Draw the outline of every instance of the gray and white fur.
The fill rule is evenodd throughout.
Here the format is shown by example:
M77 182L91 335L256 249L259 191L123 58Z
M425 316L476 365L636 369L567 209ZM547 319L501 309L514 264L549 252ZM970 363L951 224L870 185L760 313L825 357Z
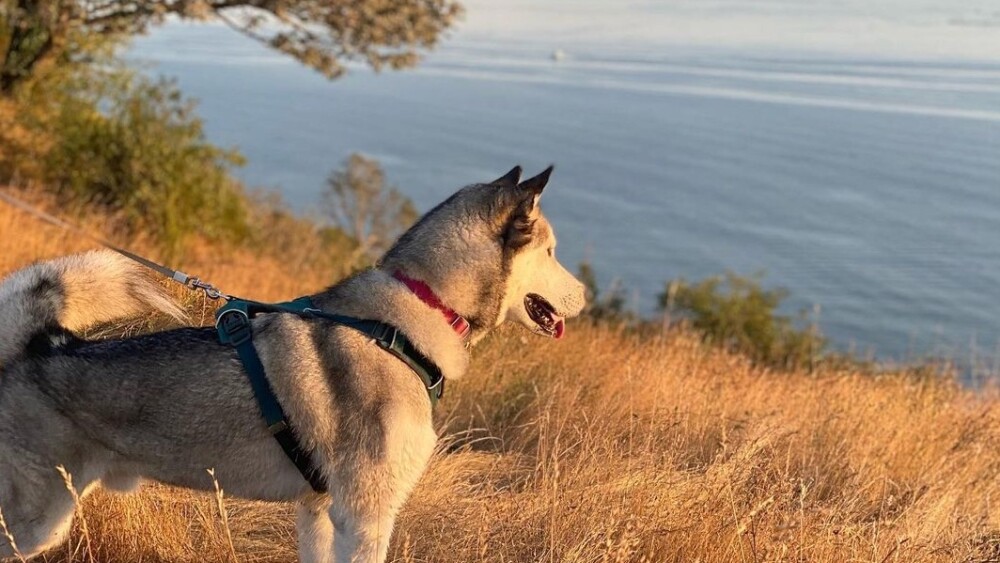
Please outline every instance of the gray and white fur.
M219 343L214 328L183 328L124 339L88 341L74 335L85 327L133 315L151 308L182 318L181 312L139 268L115 253L99 251L37 264L12 274L0 286L0 508L23 556L33 556L61 542L70 528L74 505L55 467L64 465L83 494L98 486L129 492L143 479L208 491L213 485L205 469L213 468L222 487L231 495L260 500L296 501L300 560L307 562L384 562L396 515L421 475L436 445L430 401L421 381L408 367L353 329L279 313L254 319L254 340L271 384L302 445L311 453L328 486L329 494L315 494L266 429L235 351ZM584 306L584 287L554 258L555 236L537 204L552 168L522 183L519 166L497 181L465 187L429 213L401 237L376 266L310 297L323 311L382 321L396 326L452 381L462 378L469 364L469 346L507 320L515 321L542 335L562 337L565 319L577 315ZM396 270L426 283L445 304L469 320L472 330L466 341L456 334L440 312L428 305L392 276ZM12 547L0 536L0 561L15 557Z

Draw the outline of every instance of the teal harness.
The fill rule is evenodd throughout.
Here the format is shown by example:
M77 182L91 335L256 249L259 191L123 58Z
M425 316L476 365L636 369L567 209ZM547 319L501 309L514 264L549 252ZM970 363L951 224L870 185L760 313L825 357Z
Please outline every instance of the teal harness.
M274 304L267 304L233 298L216 312L216 325L221 343L233 346L241 360L267 428L289 458L316 492L326 492L326 485L310 455L300 444L266 376L264 367L253 343L251 320L259 314L288 313L307 319L324 321L354 329L373 339L380 347L399 359L415 372L425 386L433 407L444 393L444 378L440 369L417 349L396 327L383 322L327 313L315 308L309 298L303 297L289 302Z
M443 395L444 379L440 369L430 360L418 351L397 328L382 322L326 313L314 307L309 298L300 298L287 303L265 304L236 298L224 293L211 284L152 261L90 234L86 231L57 217L44 212L20 200L0 191L0 200L26 212L45 222L89 239L190 289L203 291L211 300L224 299L229 302L217 311L216 325L221 343L233 346L240 357L266 425L283 450L314 489L323 493L327 488L308 452L302 448L291 428L287 418L266 377L264 367L253 344L250 320L260 314L275 313L289 313L306 319L324 321L349 327L371 337L379 346L399 359L418 375L426 388L433 407ZM408 278L398 272L394 275L431 306L445 312L452 326L464 337L470 329L469 323L458 314L442 305L425 284Z

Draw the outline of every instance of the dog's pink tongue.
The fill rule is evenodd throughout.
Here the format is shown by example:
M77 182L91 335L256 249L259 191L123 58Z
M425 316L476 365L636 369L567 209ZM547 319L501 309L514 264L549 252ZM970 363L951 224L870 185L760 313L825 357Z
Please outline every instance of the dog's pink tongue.
M565 330L565 323L563 319L559 319L556 323L555 329L555 333L554 338L558 340L564 336Z

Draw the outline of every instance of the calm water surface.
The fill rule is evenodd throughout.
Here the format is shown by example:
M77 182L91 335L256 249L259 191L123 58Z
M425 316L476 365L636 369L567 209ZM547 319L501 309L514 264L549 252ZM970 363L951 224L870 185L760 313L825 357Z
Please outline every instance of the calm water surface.
M425 210L464 184L492 179L519 162L532 173L553 162L558 168L544 202L560 237L560 254L570 265L589 258L604 281L623 280L637 309L651 314L666 279L682 276L692 280L729 270L744 273L765 271L767 283L789 288L788 310L821 306L820 327L842 349L852 346L898 360L934 353L966 360L975 355L993 355L1000 345L1000 60L838 55L783 49L693 45L652 48L620 42L611 46L569 41L564 61L551 60L553 42L456 36L415 71L375 75L361 68L334 84L221 28L172 24L139 41L130 56L154 64L149 70L177 77L184 92L199 98L209 137L218 144L239 146L250 162L239 174L249 185L277 188L301 211L315 207L325 176L354 150L379 157L391 178Z

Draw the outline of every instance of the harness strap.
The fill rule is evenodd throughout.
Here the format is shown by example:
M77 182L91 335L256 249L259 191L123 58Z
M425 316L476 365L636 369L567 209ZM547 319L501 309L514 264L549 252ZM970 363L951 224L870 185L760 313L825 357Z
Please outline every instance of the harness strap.
M444 377L439 367L432 361L421 353L401 331L388 323L372 320L365 320L343 315L328 313L316 308L308 297L302 297L289 302L276 304L267 304L250 301L237 300L245 305L249 319L264 313L289 313L303 318L323 320L354 329L373 339L379 346L405 363L421 380L428 392L432 407L444 396ZM230 306L222 307L220 312Z
M400 360L416 373L424 385L433 407L444 394L444 377L439 368L425 356L395 327L383 322L327 313L315 308L308 298L304 297L287 303L269 304L233 299L216 312L216 325L221 342L234 347L243 365L263 418L270 432L299 471L315 491L322 493L328 489L309 453L300 444L266 376L265 369L253 343L250 319L262 313L290 313L304 318L324 320L354 329L372 338L380 347Z
M327 486L308 452L304 450L295 435L280 404L277 399L266 376L264 367L253 343L249 315L244 302L233 301L218 314L217 326L221 342L234 346L242 363L267 428L286 454L313 489L317 492L323 493L327 491Z

